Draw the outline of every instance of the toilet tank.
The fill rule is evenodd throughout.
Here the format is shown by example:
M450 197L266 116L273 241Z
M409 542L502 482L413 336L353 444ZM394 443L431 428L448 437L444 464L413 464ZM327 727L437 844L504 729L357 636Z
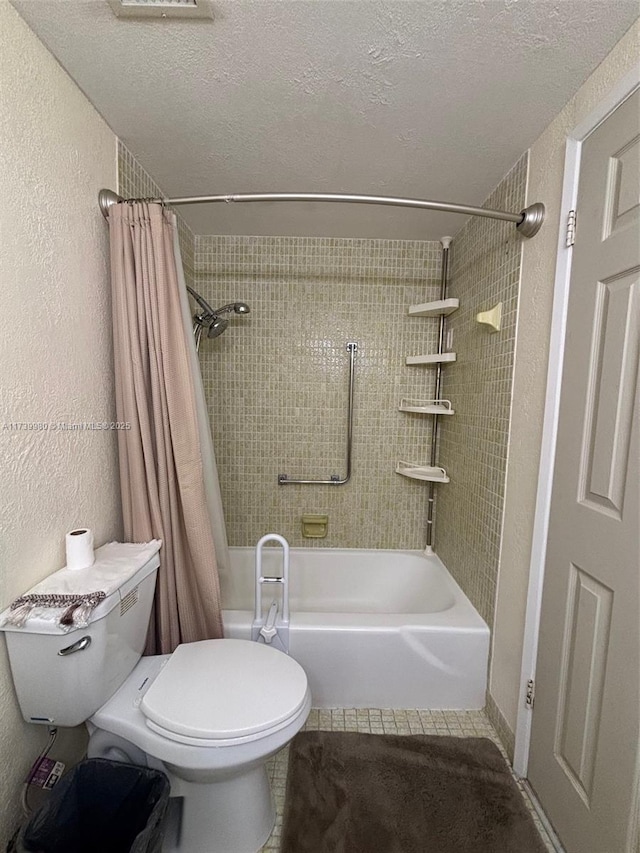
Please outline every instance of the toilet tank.
M160 557L156 553L147 563L95 608L86 627L63 633L55 623L30 626L29 621L21 628L3 624L12 675L19 704L24 718L27 722L70 727L83 723L115 693L139 660L145 645Z

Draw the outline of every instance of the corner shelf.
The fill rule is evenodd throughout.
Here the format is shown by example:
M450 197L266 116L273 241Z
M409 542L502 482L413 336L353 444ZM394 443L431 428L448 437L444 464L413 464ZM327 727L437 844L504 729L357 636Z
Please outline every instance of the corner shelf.
M419 480L446 483L451 482L444 468L433 466L427 466L401 461L396 464L396 473L406 477Z
M440 365L456 362L456 352L437 352L439 353L410 356L405 357L405 364L409 366L418 365L437 365L436 394L437 399L418 400L402 398L399 404L399 411L430 415L434 416L432 432L432 458L436 459L438 415L454 415L451 401L439 398L440 378ZM455 298L444 298L439 300L410 305L408 309L409 316L420 317L440 317L440 338L439 349L442 349L444 324L444 319L459 308L459 300ZM450 479L445 469L439 466L424 465L412 462L397 461L395 472L410 479L434 483L449 483ZM434 485L430 485L429 490L430 509L433 503ZM446 282L444 282L441 295L446 296ZM445 243L443 238L443 247L449 247Z
M426 400L422 401L416 400L411 400L403 398L400 402L399 407L400 411L424 414L453 415L454 413L450 400Z
M456 358L456 353L450 353L430 354L426 355L410 356L406 356L406 365L424 365L442 363L448 363L455 362Z
M447 317L460 307L460 299L451 299L439 299L434 302L423 302L419 305L409 305L409 317Z

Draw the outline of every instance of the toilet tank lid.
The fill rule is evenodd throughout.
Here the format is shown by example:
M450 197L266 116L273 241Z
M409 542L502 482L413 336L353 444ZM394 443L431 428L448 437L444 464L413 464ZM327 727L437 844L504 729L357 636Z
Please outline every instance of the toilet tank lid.
M86 630L87 624L95 623L106 616L116 606L146 577L159 567L160 562L158 553L162 544L160 540L153 540L148 543L108 543L95 550L95 563L89 568L78 570L62 569L50 575L30 589L25 595L77 594L82 595L94 592L105 592L106 596L92 611L86 625L67 627L59 625L59 619L66 608L35 607L23 626L7 623L7 619L11 612L10 606L0 614L0 631L43 634L71 634L77 630Z

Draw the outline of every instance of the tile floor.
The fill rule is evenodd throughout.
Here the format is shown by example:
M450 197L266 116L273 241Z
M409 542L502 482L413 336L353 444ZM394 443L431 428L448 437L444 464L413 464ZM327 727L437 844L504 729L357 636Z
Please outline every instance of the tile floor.
M487 737L496 743L506 758L504 750L496 732L483 711L440 711L373 709L313 709L303 730L350 731L378 734L407 734L450 735L464 737ZM272 834L263 849L263 853L279 853L288 759L288 746L269 761L269 772L277 809L277 820ZM519 782L520 790L549 853L555 853L555 848L540 821L526 792Z

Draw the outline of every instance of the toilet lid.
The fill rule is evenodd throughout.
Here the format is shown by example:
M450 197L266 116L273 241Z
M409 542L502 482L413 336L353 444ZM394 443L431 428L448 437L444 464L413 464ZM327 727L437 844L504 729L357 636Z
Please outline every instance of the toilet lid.
M286 654L262 644L245 640L224 639L200 641L179 646L145 694L139 707L147 718L167 731L193 738L214 739L230 739L254 734L276 726L295 714L304 704L307 688L306 674L300 665Z

